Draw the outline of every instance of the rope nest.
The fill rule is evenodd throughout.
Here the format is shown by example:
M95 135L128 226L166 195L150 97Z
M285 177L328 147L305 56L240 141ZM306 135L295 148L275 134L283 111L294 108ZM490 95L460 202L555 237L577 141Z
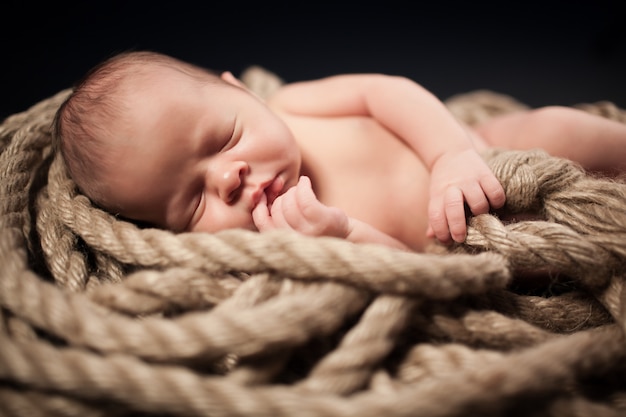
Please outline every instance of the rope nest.
M331 238L310 238L282 231L264 234L235 230L211 234L179 234L136 227L95 208L74 187L61 160L51 150L50 126L54 112L67 94L66 90L6 119L0 129L0 414L10 416L445 416L589 415L616 416L626 412L626 360L625 337L626 183L591 177L572 163L538 151L522 152L492 151L484 156L506 189L508 202L503 213L472 217L467 242L451 247L433 247L426 253L404 253L373 245L357 245ZM446 103L456 116L471 123L525 106L508 97L483 91L454 97ZM241 77L263 95L282 81L255 67ZM584 105L585 110L626 122L626 113L609 103ZM531 288L525 279L529 272L549 277ZM526 213L533 213L535 220L523 220Z

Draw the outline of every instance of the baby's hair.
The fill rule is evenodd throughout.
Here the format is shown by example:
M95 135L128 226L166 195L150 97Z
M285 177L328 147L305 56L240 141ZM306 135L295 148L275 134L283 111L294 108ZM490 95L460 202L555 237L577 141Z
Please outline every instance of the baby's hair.
M148 75L156 68L166 68L180 72L201 83L212 82L219 82L220 78L216 73L209 70L160 53L149 51L127 51L115 55L93 67L75 86L72 92L57 110L53 123L53 141L55 150L62 154L70 175L74 180L81 192L88 196L93 203L111 211L118 211L117 207L109 207L106 200L106 182L98 177L98 173L109 172L116 159L109 140L111 133L110 127L113 123L120 128L128 128L129 122L125 116L128 110L123 93L133 88L132 80Z

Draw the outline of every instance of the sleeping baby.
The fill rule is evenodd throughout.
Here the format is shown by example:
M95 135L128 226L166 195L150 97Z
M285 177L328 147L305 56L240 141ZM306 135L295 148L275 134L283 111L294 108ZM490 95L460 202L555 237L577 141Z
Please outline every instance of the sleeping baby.
M420 252L433 238L445 243L465 240L468 214L479 215L504 206L504 189L479 154L488 147L523 150L540 147L553 155L574 160L587 169L599 172L624 172L626 157L626 126L573 108L549 107L506 114L472 127L461 124L435 96L408 78L378 74L349 74L284 85L263 101L229 72L219 74L163 54L146 51L120 53L90 70L55 114L55 138L74 182L95 205L129 220L178 232L213 232L234 227L262 231L287 228L309 236L332 236L355 242L375 243Z

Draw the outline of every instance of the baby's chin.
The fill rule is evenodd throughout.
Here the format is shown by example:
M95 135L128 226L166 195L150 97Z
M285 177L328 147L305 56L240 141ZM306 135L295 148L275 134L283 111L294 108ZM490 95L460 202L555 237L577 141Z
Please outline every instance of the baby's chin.
M246 230L248 230L256 232L260 232L260 231L257 226L253 223L243 228Z
M259 231L257 227L254 223L251 214L249 220L246 221L236 222L226 225L222 225L218 226L214 224L209 226L197 226L190 230L186 230L186 232L201 233L217 233L228 230L247 230L257 232Z
M236 225L220 228L216 230L210 230L212 231L206 230L203 232L207 233L218 233L222 231L229 230L244 230L256 232L260 232L256 225L252 222L248 224ZM197 230L201 232L203 231L201 230Z
M252 231L257 232L259 232L259 230L255 224L252 218L252 216L250 216L250 218L248 222L247 223L236 226L225 228L226 229L239 229Z

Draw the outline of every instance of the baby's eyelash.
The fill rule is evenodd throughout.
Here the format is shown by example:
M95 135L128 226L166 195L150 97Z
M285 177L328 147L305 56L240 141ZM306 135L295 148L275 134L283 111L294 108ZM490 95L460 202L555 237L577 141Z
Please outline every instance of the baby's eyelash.
M222 152L226 151L232 147L231 145L233 141L234 138L231 136L225 141L221 149L220 148L220 152Z
M240 136L237 130L237 126L236 122L233 122L233 128L231 132L227 137L227 139L223 146L221 150L221 152L225 151L231 148L236 145L236 144L239 140Z
M197 203L194 203L194 208L192 212L191 216L185 228L186 231L190 231L197 222L200 217L202 217L206 205L205 200L204 191L202 191L197 199Z

